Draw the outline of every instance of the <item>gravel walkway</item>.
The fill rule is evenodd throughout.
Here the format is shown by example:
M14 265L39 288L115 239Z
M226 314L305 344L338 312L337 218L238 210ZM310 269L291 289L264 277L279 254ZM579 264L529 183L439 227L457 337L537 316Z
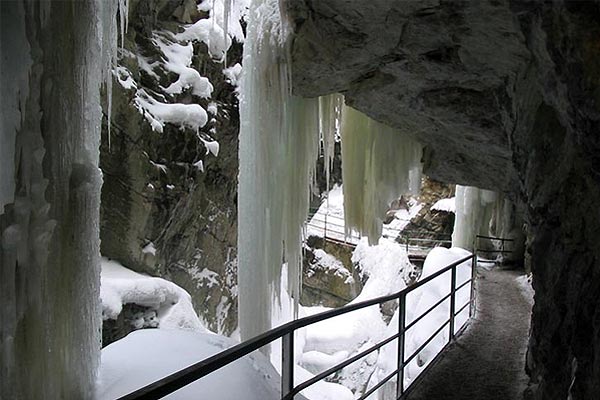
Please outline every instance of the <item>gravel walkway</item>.
M524 370L525 357L530 320L531 303L522 292L516 280L520 274L514 271L497 268L486 270L479 267L477 287L477 310L474 318L465 332L448 349L436 365L432 367L409 395L408 400L510 400L523 399L523 394L528 380Z

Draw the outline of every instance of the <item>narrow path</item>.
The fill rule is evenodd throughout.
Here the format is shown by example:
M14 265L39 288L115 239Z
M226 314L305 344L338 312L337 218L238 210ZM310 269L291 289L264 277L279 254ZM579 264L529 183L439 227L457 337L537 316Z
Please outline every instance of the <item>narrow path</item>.
M408 396L408 400L521 400L527 383L527 377L524 371L526 347L530 321L531 305L522 292L516 280L520 273L514 271L497 268L490 270L479 268L477 287L477 310L474 318L465 332L447 350L438 363L431 368Z

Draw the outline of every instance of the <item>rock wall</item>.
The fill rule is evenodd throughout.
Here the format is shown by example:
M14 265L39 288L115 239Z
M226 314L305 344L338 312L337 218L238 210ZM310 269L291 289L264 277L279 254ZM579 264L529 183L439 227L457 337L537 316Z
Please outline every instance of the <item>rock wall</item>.
M320 0L287 0L287 10L296 35L292 48L294 92L308 97L341 91L351 106L418 139L424 146L425 173L439 180L503 192L523 212L528 234L528 253L536 292L527 364L531 380L530 395L535 399L591 399L600 396L600 251L596 241L600 233L600 125L600 8L597 2L527 2L507 0L452 2L432 0L415 2Z
M239 124L235 87L228 83L222 72L224 65L211 59L204 43L195 42L192 66L203 77L207 77L214 87L210 99L197 96L190 89L178 94L168 94L165 89L178 77L164 66L165 57L155 39L156 32L181 32L184 25L207 17L206 13L198 11L194 0L130 1L129 25L119 63L122 69L115 75L112 100L113 106L110 131L104 125L101 152L101 166L104 176L101 206L101 251L104 256L117 260L132 270L166 278L185 289L191 294L196 311L210 330L228 335L237 327L236 270L236 247L237 139ZM155 130L136 105L136 91L141 88L168 103L199 104L209 111L209 122L198 132L188 127L166 123L161 133ZM201 138L206 135L218 141L220 149L218 156L211 155ZM241 44L234 43L227 57L228 66L241 60ZM210 103L218 109L215 116L210 111ZM127 84L130 77L136 87Z

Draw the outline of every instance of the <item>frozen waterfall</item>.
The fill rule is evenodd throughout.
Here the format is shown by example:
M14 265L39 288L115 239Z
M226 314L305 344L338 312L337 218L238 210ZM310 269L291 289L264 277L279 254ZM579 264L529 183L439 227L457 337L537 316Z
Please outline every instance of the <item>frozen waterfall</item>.
M238 255L239 318L241 339L248 339L271 328L270 316L273 299L279 298L282 264L287 263L288 294L297 302L300 288L302 228L307 216L310 189L321 138L326 166L330 166L335 138L341 129L345 205L347 212L347 230L354 229L368 236L372 244L380 237L383 218L391 201L401 194L419 191L421 171L421 146L396 130L372 120L355 110L342 106L342 96L333 94L319 99L303 99L291 95L288 36L285 18L281 18L278 0L252 0L244 49L240 111L241 125L239 155L240 164L238 202Z
M353 229L368 237L370 244L376 244L381 234L383 220L391 202L403 194L418 193L421 182L421 165L422 147L418 142L390 127L371 119L365 115L349 107L343 107L341 132L342 140L342 166L345 222L347 235Z
M302 227L307 215L309 202L309 188L313 178L319 145L319 102L315 99L302 99L291 95L287 54L287 38L285 25L280 17L279 2L275 0L253 0L251 4L243 60L239 158L240 164L238 202L238 272L240 332L242 339L247 339L271 328L270 313L272 301L279 293L282 263L288 263L288 292L297 302L299 295L301 259Z
M98 166L101 119L100 87L103 83L110 94L110 67L116 53L117 14L125 21L126 3L122 1L91 0L67 2L36 2L21 0L0 3L1 90L2 94L0 134L0 383L0 399L92 399L100 347L99 272L99 206L102 177Z
M456 185L456 208L454 228L452 238L452 243L453 247L460 247L468 250L472 250L475 243L475 239L477 235L489 235L490 228L490 224L497 196L495 192L474 187Z

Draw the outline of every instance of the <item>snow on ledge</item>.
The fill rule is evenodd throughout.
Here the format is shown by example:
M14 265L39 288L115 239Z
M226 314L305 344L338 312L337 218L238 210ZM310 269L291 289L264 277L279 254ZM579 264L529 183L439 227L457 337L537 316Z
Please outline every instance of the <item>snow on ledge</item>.
M147 276L128 269L118 262L102 258L101 263L101 282L100 295L102 306L102 319L116 319L121 312L124 304L131 303L150 308L156 311L160 328L182 329L200 332L209 332L202 325L193 308L190 295L182 288L164 279Z
M97 388L96 398L100 400L113 400L237 344L230 339L218 335L177 330L155 329L145 329L133 332L124 338L111 344L102 350L102 357ZM241 399L248 400L272 400L279 399L279 378L278 374L261 352L255 352L167 396L172 400L190 400L194 399L219 400ZM300 400L306 400L301 396L296 396Z
M435 210L440 211L455 213L456 212L455 197L450 198L442 199L436 202L431 208L431 210Z

